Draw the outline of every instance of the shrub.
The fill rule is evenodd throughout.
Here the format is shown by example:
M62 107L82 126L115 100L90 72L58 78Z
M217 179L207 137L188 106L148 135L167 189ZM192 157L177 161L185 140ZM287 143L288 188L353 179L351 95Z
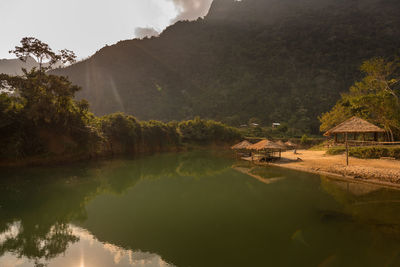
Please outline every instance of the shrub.
M310 142L308 137L305 133L301 138L301 143L302 145L306 145L310 143L308 142Z
M326 153L330 155L336 155L343 154L345 151L346 150L345 147L334 147L329 149L328 149Z
M354 147L349 149L349 155L354 157L361 158L366 158L364 159L372 158L391 157L393 158L400 159L400 147L388 147L379 146L375 147Z
M367 159L379 158L384 157L390 157L398 159L400 159L400 147L398 146L374 146L372 147L350 147L349 150L349 155L353 157ZM327 152L327 154L334 155L336 155L341 154L345 152L345 147L333 147L335 148L330 148Z
M186 142L205 143L225 143L235 141L241 138L241 135L237 129L227 126L219 122L214 121L210 120L203 120L197 117L193 120L184 121L178 124L178 132L182 138L182 140Z

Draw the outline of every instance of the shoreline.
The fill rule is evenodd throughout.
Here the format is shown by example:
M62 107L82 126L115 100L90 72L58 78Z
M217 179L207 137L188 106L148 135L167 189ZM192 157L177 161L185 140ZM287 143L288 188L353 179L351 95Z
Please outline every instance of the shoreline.
M396 190L400 190L400 161L393 160L395 161L375 159L359 159L351 157L349 166L345 166L345 159L343 155L326 155L324 151L317 151L299 150L297 155L292 152L283 152L281 160L271 163L260 163L254 162L254 164L262 166L271 166L283 168L326 176L331 179L356 183L375 185Z
M65 165L72 164L83 161L88 162L93 162L107 159L122 158L136 158L155 154L159 153L180 152L198 150L209 150L224 149L229 150L230 146L226 144L213 143L204 145L192 143L182 143L178 146L167 146L162 148L151 150L143 150L127 153L113 151L93 152L94 153L86 152L76 153L72 154L56 155L45 156L43 155L34 156L21 159L8 159L0 160L0 168L13 168L36 167L45 167Z
M400 184L382 181L377 179L369 179L357 178L354 176L338 174L338 173L324 171L298 167L289 166L285 166L281 164L271 163L267 164L269 165L262 165L265 166L271 166L288 169L298 171L310 173L319 175L323 175L330 179L335 180L341 181L348 182L363 184L375 185L391 189L400 190Z

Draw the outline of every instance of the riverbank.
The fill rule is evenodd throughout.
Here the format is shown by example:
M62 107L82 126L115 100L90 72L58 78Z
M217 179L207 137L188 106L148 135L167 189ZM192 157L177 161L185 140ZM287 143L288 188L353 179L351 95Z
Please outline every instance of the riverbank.
M349 166L346 166L346 160L345 155L328 155L323 151L298 150L296 155L291 151L283 152L281 160L273 163L269 163L270 165L302 171L326 175L342 179L364 182L386 186L400 188L400 161L396 160L376 159L361 159L350 157L349 160Z
M25 167L46 166L50 166L71 164L84 161L85 162L95 161L107 159L120 158L135 158L162 153L176 152L174 153L193 151L229 151L230 144L224 143L213 143L200 145L195 143L180 143L179 145L173 146L167 146L151 150L142 150L137 152L123 153L122 150L115 152L109 151L105 151L94 153L89 153L85 152L70 154L54 155L41 155L18 159L0 159L0 168L12 168Z

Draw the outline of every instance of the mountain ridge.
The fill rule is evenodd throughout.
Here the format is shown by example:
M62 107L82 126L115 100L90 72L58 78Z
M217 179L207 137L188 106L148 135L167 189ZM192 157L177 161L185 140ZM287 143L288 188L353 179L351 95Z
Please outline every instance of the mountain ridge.
M400 3L388 0L322 0L282 0L245 0L241 1L215 0L212 4L208 15L203 19L179 22L167 28L159 37L122 41L112 46L104 47L89 59L66 68L55 70L55 74L68 76L71 80L84 88L79 97L88 99L95 114L101 114L122 111L132 114L141 119L178 120L200 116L219 120L236 125L245 122L250 118L257 117L264 123L270 123L275 121L286 122L292 127L315 133L319 131L317 116L330 109L339 97L360 76L359 67L363 61L373 57L389 57L400 53L400 20L397 15L400 11Z
M22 62L21 60L17 59L0 59L0 73L11 75L22 75L22 68L29 70L35 67L38 69L39 65L34 58L30 57L29 57L26 62Z

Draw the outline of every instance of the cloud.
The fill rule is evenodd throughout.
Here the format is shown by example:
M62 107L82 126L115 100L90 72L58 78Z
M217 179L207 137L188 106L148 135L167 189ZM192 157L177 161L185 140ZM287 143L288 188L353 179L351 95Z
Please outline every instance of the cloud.
M204 17L208 12L210 7L213 0L172 0L179 12L179 15L171 22L175 22L181 20L194 20L200 17Z
M159 32L155 30L156 29L149 27L151 28L138 27L136 28L135 29L134 34L136 38L142 39L146 37L158 36L159 34Z

